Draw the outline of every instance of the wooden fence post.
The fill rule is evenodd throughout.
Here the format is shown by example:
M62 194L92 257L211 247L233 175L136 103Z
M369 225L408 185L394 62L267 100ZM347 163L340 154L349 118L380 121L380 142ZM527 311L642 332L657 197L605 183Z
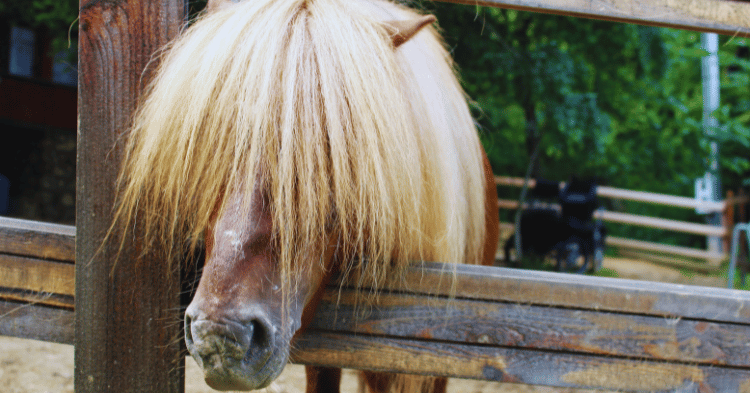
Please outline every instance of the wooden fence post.
M79 27L79 118L77 167L76 248L76 267L75 392L184 392L184 355L181 350L179 298L179 275L169 271L164 264L152 257L144 256L137 245L128 245L115 267L114 260L118 244L109 244L99 249L111 222L116 178L122 153L123 140L139 95L154 69L152 60L154 53L178 33L186 18L186 0L81 0Z

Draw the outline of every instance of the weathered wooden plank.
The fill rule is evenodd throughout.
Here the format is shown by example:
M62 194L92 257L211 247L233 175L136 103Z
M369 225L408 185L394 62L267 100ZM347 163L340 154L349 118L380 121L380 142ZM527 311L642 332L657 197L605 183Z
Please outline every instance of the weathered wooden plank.
M76 293L75 392L184 392L184 374L180 316L179 275L153 256L145 255L138 244L129 245L117 259L117 233L112 242L102 247L102 241L111 223L115 196L115 183L122 156L122 146L140 93L152 75L155 53L180 31L186 18L186 2L182 0L114 0L110 1L80 0L79 28L79 117L76 220L77 228L76 251Z
M750 325L711 322L681 318L672 318L601 312L487 301L424 297L400 293L382 293L374 306L357 306L355 290L334 290L327 292L310 328L347 334L381 336L434 341L521 348L532 350L576 353L673 362L750 368L750 353L747 349L747 343L750 338Z
M72 263L75 259L75 227L71 226L2 217L0 217L0 254L9 254L63 261Z
M343 335L320 331L311 331L297 339L292 357L293 362L326 366L345 366L349 368L397 372L407 371L413 373L562 387L601 388L626 391L675 392L746 392L750 384L750 370L696 365L671 364L658 362L556 352L534 351L484 345L400 339L361 335Z
M74 329L75 323L74 312L70 310L40 306L35 304L6 301L0 300L0 335L54 342L68 344L74 344Z
M467 265L450 265L425 262L407 271L403 282L387 284L385 289L437 296L454 296L458 298L499 301L513 303L542 305L587 310L697 319L710 321L738 323L743 324L750 320L750 292L746 291L621 279L575 275L549 272Z
M1 300L38 306L42 306L73 311L75 305L73 296L61 295L45 292L36 292L5 288L0 288L0 300Z
M729 0L651 0L647 1L637 0L547 0L543 1L533 0L437 0L447 2L507 8L521 10L629 23L678 28L699 31L741 36L750 36L750 3L745 1Z
M71 264L0 254L0 287L30 291L73 296L75 292L75 266Z

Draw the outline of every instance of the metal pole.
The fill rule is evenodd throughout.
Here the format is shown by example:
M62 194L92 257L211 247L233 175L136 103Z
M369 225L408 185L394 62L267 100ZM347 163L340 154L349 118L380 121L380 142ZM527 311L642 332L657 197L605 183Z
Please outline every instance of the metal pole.
M711 201L721 201L721 187L719 165L719 145L715 138L718 122L713 114L715 110L719 108L720 96L719 68L718 57L718 35L714 33L702 33L701 38L702 47L709 53L701 59L702 76L702 89L704 102L703 111L703 124L704 134L709 141L710 151L707 170L705 176L706 182L711 191ZM720 252L722 247L721 238L713 236L708 238L708 251ZM707 215L708 224L721 226L721 212L712 212Z

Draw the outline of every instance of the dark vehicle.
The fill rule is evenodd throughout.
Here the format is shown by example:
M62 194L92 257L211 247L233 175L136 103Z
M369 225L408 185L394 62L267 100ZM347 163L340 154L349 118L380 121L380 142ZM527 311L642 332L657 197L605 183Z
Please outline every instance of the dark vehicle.
M574 178L560 190L559 183L539 179L530 194L529 206L522 211L519 226L522 252L542 257L554 255L557 269L563 272L584 273L589 270L600 270L603 258L606 227L592 216L599 206L596 192L597 186L595 181ZM510 260L511 250L515 248L515 234L505 242L505 260Z

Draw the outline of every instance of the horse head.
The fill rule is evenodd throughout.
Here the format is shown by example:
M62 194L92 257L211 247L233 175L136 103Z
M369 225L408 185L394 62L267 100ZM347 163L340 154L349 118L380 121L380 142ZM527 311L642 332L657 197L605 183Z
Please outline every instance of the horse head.
M242 192L233 193L223 213L218 216L206 235L206 261L194 299L186 310L185 323L185 337L188 350L205 373L205 380L212 388L220 390L248 390L267 386L281 371L287 362L291 339L302 325L303 314L312 313L318 301L312 301L330 275L326 265L330 264L331 252L328 261L318 269L306 268L294 283L284 282L278 268L270 205L266 195L258 189L247 201ZM282 290L286 286L292 287L287 291Z
M279 239L274 227L273 202L261 179L249 190L241 186L226 194L228 198L205 232L206 260L194 298L185 313L185 337L188 350L204 372L206 382L213 388L219 390L251 390L267 386L277 377L287 363L293 338L301 331L313 315L325 287L344 255L341 251L339 234L331 223L319 223L326 228L323 252L316 255L298 255L294 258L300 266L291 274L279 266ZM434 16L424 16L415 19L384 24L395 48L406 42L424 27L435 21ZM208 3L208 12L225 11L234 4L229 0L215 0Z
M204 237L207 255L196 293L185 315L186 344L213 388L227 390L259 389L271 383L287 363L294 339L310 321L325 287L335 271L354 285L378 289L388 280L397 280L412 260L477 263L493 261L497 238L497 205L493 178L449 54L435 30L427 27L436 19L384 0L211 0L207 11L161 54L159 65L134 118L119 181L120 192L115 221L123 233L121 248L132 238L165 251L165 264L181 259L186 241L193 252Z

